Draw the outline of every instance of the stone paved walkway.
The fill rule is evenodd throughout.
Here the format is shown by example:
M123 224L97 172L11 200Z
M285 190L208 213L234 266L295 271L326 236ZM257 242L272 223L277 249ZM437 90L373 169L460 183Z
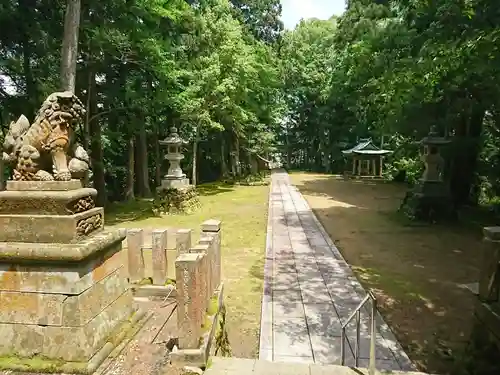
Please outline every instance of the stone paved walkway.
M282 170L275 170L272 175L268 221L264 289L262 304L260 348L260 359L281 362L300 362L326 364L340 364L341 325L355 309L366 293L336 247L330 239L305 200L295 187L290 184L288 174ZM381 316L377 313L377 345L376 352L378 369L410 371L414 369L408 357ZM362 311L359 367L368 367L369 349L369 305ZM354 366L354 352L355 321L347 328L348 338L346 365Z
M298 363L282 363L260 360L232 358L213 357L211 366L205 371L204 375L368 375L368 370L352 369L348 367L332 365L304 364ZM428 375L418 372L404 373L398 372L397 375ZM389 374L386 372L376 372L376 375Z

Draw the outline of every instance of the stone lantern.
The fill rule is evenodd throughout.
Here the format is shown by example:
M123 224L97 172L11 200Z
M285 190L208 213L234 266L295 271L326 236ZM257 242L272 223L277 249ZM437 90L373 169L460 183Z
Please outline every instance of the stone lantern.
M438 218L447 217L453 217L455 213L451 197L448 183L443 180L443 175L445 162L440 153L440 149L451 142L444 137L439 136L434 127L431 127L429 134L419 142L422 147L421 158L425 166L425 170L416 186L412 190L408 192L402 204L401 208L410 216L414 218L434 221Z
M439 136L433 127L431 127L429 134L421 140L420 144L423 146L423 151L420 159L424 162L425 170L421 178L421 182L425 185L427 183L436 183L440 185L444 185L443 180L443 171L445 163L444 160L440 154L440 147L450 143L448 139Z
M170 135L159 143L163 146L167 146L167 153L165 157L169 162L169 168L167 174L162 178L161 188L166 189L174 188L178 189L190 187L189 180L183 172L181 168L180 163L184 158L181 147L187 143L179 136L175 127L170 128Z

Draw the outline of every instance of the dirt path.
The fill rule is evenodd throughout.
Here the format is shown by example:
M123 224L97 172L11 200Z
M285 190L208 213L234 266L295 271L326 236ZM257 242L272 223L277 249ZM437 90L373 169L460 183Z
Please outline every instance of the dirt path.
M440 226L407 226L396 212L405 193L405 187L370 181L347 181L333 176L296 173L290 175L293 182L299 189L365 287L372 288L380 300L382 314L395 331L397 337L411 358L423 371L447 374L450 363L448 354L468 340L473 320L473 295L460 285L478 281L478 265L482 247L480 231L463 228L451 228Z

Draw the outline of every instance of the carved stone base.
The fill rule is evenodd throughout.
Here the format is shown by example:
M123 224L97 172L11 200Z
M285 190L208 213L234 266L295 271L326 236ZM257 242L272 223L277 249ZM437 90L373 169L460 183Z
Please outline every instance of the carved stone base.
M96 208L94 201L98 191L91 188L82 188L79 180L70 181L7 181L7 191L0 192L0 225L3 229L0 233L0 242L68 243L77 241L83 237L102 229L104 224L104 214L102 208Z
M59 181L22 181L8 180L5 188L9 191L62 191L75 190L83 187L81 180Z
M28 244L0 243L0 338L0 356L5 357L27 358L37 356L49 360L85 363L91 359L115 333L117 329L133 315L131 290L129 290L123 265L122 242L126 234L121 231L102 232L76 244Z
M97 190L90 188L80 188L75 190L61 191L50 191L46 190L38 191L17 191L13 190L0 192L0 214L12 214L14 213L24 215L72 215L86 211L95 207L94 200L97 194Z
M8 215L4 214L0 215L0 242L22 242L45 243L69 243L78 241L81 238L92 233L103 229L104 223L104 212L103 208L97 207L83 212L72 215Z

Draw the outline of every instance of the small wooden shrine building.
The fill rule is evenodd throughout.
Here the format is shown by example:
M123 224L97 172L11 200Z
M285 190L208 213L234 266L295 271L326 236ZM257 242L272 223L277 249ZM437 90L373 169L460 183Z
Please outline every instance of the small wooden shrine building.
M349 149L342 151L343 155L351 160L352 168L352 175L357 176L381 177L382 175L383 157L393 152L391 151L382 149L374 144L371 138L367 138L363 139L360 139L357 145Z

